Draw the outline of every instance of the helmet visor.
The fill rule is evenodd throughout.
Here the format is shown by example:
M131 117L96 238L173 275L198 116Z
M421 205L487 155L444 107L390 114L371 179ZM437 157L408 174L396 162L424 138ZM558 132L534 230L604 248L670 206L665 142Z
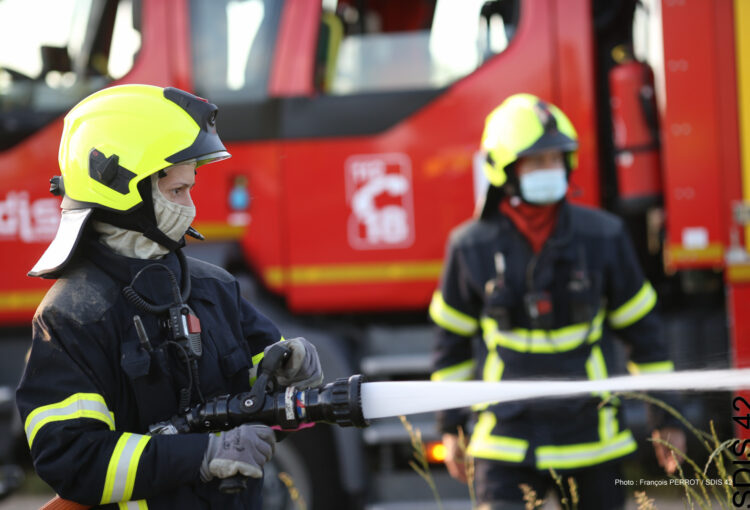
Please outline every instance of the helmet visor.
M577 141L559 131L555 131L546 133L538 139L530 146L518 153L517 156L518 158L552 150L557 150L564 153L572 152L578 149L578 145Z

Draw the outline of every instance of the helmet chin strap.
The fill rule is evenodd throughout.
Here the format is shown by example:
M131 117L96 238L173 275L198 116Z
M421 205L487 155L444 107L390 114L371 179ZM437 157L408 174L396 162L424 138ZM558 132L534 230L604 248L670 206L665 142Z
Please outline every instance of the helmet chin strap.
M140 232L146 237L170 251L175 251L185 245L184 236L178 242L170 238L157 227L152 196L151 178L145 178L137 185L143 202L133 211L124 214L102 209L96 209L93 214L95 220L110 224L125 229Z
M176 251L177 249L185 246L185 241L183 236L178 243L170 238L154 225L151 224L146 226L142 232L144 236L157 243L170 251Z

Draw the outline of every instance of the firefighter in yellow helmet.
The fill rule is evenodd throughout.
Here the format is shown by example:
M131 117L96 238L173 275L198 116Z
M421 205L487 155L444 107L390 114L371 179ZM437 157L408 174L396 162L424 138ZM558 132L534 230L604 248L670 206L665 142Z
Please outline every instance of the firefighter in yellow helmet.
M632 367L643 372L673 371L655 309L657 294L643 275L622 222L610 213L569 204L565 199L569 177L576 166L577 134L568 118L557 107L528 93L510 96L487 117L481 146L486 155L484 170L490 184L480 217L457 227L451 234L440 287L434 294L429 313L438 327L432 381L481 379L487 381L538 379L602 379L612 371L612 330L629 345ZM619 401L604 393L586 397L484 405L471 410L456 410L439 413L438 421L447 453L446 464L453 478L467 481L456 429L474 423L468 454L474 457L477 496L484 509L524 509L523 494L518 485L527 484L541 498L557 488L549 469L576 480L580 510L620 509L625 505L620 460L637 449L633 436L621 421ZM653 432L684 450L684 433L663 414L651 409ZM670 474L678 462L657 442L657 458ZM480 336L483 341L473 346L474 336Z
M61 175L52 179L52 192L63 197L61 223L56 237L29 275L57 279L33 318L33 342L29 360L16 396L37 473L64 498L84 504L108 507L260 509L263 466L274 454L275 434L266 425L246 424L219 434L149 435L150 426L167 420L188 407L212 397L247 391L268 348L283 339L277 327L240 295L237 281L225 270L182 254L185 233L200 237L190 226L196 212L191 197L198 167L230 157L216 132L217 106L181 90L143 85L122 85L99 91L80 102L66 115L59 155ZM323 377L315 347L303 338L286 341L292 352L289 361L273 375L280 384L304 387L321 384ZM220 492L220 480L239 474L250 477L244 492L232 495Z

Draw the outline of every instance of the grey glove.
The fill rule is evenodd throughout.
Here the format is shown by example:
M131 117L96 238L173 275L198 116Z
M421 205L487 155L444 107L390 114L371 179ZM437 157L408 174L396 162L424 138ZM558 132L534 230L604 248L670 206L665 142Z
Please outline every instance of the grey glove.
M308 388L321 385L323 381L323 374L316 348L313 344L301 337L283 341L283 345L291 349L291 355L284 365L278 369L274 375L275 378L280 385L286 387L293 385L299 388Z
M200 477L203 482L207 482L216 477L224 479L239 474L255 478L261 478L263 473L262 467L273 455L275 448L275 435L270 427L260 424L244 424L233 429L217 434L210 434L209 441L200 469Z

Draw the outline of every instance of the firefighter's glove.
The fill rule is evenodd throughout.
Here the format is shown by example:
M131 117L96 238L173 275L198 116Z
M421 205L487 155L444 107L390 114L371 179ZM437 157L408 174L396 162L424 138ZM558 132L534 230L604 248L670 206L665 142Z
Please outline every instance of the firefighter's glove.
M200 469L200 477L203 482L208 482L215 477L224 479L239 474L254 478L261 478L263 473L262 467L273 455L275 448L275 438L273 430L264 424L243 424L233 429L217 434L210 434L209 440Z
M289 358L274 374L276 381L283 387L294 386L301 389L313 387L321 385L323 381L323 374L317 351L314 345L302 337L299 337L284 341L283 345L292 350Z

